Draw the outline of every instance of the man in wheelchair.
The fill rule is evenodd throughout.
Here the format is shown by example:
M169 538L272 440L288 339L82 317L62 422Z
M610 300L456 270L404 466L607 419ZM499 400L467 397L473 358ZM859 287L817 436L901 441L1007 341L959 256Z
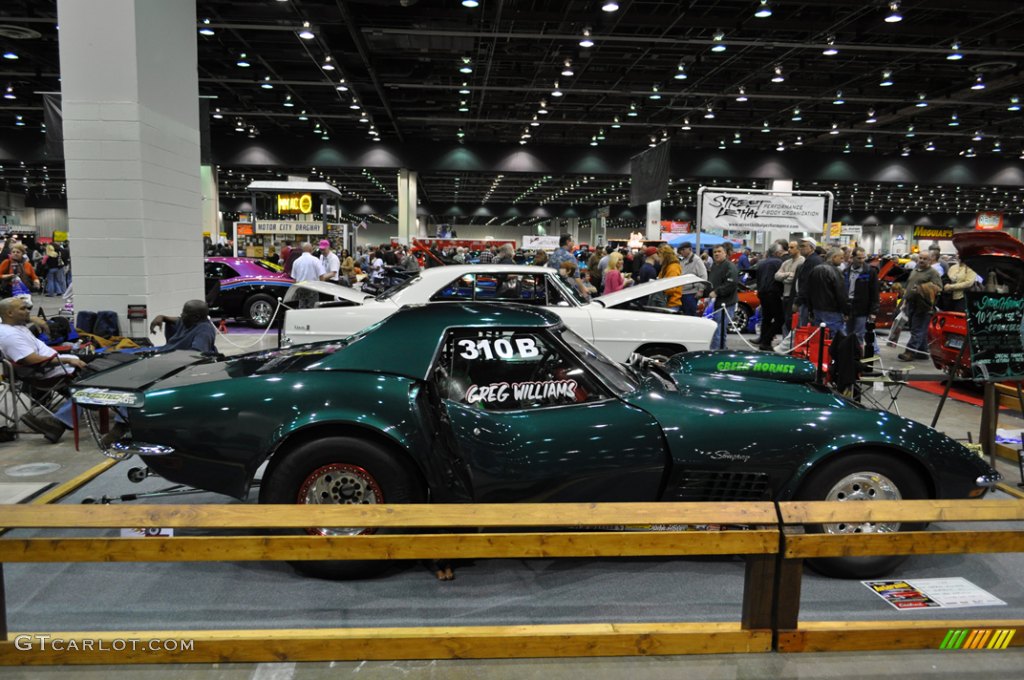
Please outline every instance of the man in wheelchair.
M0 354L13 365L16 377L28 387L33 403L33 408L21 417L22 422L31 429L44 435L48 441L54 443L62 437L66 427L52 412L52 407L60 400L53 398L71 382L77 370L85 368L86 364L76 356L58 353L37 338L30 330L31 303L19 298L9 298L0 301Z

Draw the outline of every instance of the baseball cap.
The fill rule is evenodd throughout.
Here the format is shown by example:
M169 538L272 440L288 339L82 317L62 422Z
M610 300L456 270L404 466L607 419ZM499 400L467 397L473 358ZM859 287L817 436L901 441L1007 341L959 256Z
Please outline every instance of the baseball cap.
M644 254L647 258L648 257L655 255L657 252L657 248L652 246L651 246L644 249Z
M799 239L799 244L807 244L813 247L817 247L818 243L812 238L807 237Z
M692 243L688 241L684 241L679 247L681 249L685 249L687 248L692 249L693 247Z
M322 248L329 248L331 245L329 240L325 239L319 241L319 247Z

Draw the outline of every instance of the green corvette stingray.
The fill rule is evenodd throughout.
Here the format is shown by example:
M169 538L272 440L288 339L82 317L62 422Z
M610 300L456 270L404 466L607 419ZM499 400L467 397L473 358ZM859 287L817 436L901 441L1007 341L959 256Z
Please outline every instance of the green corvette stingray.
M138 453L151 470L170 481L245 499L258 469L269 460L259 488L260 503L332 503L645 501L850 500L980 497L999 477L983 460L957 442L921 424L885 412L866 409L813 382L815 369L806 361L764 353L700 352L676 355L664 365L648 361L627 366L614 363L571 331L552 313L529 306L455 303L409 307L346 339L214 360L179 352L151 357L98 374L76 385L74 399L85 406L120 405L127 411L130 432L106 451L116 458ZM822 559L814 566L833 575L870 577L892 568L899 557ZM367 564L308 562L298 564L304 571L337 578L366 572ZM894 531L899 525L825 525L826 531ZM321 533L357 533L362 530L322 528Z

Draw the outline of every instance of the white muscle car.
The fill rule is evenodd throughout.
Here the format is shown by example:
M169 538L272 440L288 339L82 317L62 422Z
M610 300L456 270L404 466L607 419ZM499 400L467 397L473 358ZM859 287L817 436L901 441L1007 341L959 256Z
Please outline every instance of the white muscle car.
M665 359L679 352L709 349L714 327L711 320L671 313L650 303L649 295L682 286L685 292L703 292L708 282L693 275L658 279L587 301L552 268L514 265L457 265L426 269L399 285L376 296L351 288L321 281L307 281L292 285L283 301L290 307L315 304L312 308L288 309L284 317L282 345L292 345L346 337L389 316L405 305L470 301L509 302L542 306L559 315L571 329L593 343L613 360L625 362L633 352L657 359Z

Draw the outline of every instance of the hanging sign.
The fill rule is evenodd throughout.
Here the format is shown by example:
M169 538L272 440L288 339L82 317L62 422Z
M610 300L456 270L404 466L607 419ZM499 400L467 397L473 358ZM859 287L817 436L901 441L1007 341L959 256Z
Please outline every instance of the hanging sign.
M976 224L975 228L978 230L1002 230L1004 225L1002 212L988 211L979 211L976 217Z
M311 214L313 203L311 194L307 193L297 193L293 194L277 194L277 214Z
M838 239L842 234L842 222L833 222L828 225L829 227L828 234L830 239Z
M1024 297L1003 293L975 292L968 291L965 295L967 323L973 376L976 381L991 381L1009 379L1018 380L1024 377L1024 343L1022 339L1022 322L1024 318Z
M259 220L255 222L254 231L257 234L319 234L323 232L323 225L319 222L291 221L275 221Z
M727 192L705 191L702 196L700 229L724 229L744 231L761 231L772 229L821 233L825 219L825 199L821 196L746 194Z
M954 228L939 228L924 226L915 226L913 232L912 237L916 239L952 239L954 232Z
M662 220L660 223L662 233L679 234L688 234L691 230L691 223L688 221L670 221Z

